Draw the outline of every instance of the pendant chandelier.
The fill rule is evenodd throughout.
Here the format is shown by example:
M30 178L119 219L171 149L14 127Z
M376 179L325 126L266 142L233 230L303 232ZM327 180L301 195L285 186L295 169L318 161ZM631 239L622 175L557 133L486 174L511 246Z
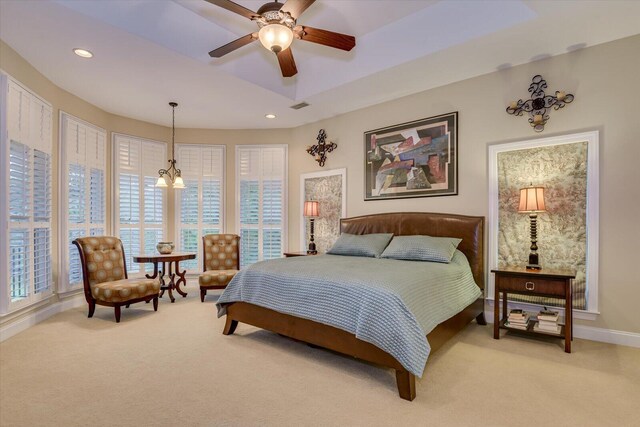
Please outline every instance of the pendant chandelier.
M175 102L170 102L169 104L172 108L172 158L168 161L170 165L168 169L159 169L159 177L155 185L157 187L169 187L165 176L169 178L174 189L181 189L185 188L184 182L182 178L180 169L176 168L175 151L175 108L179 105Z

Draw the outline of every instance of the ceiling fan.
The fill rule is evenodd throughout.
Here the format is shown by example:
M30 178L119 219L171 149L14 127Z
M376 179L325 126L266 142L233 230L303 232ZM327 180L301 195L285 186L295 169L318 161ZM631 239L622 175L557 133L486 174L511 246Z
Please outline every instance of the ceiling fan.
M259 31L243 36L208 53L212 57L219 58L258 39L264 47L274 52L277 56L283 77L291 77L298 73L290 47L294 37L298 39L331 47L349 51L355 46L355 37L326 30L296 24L297 20L304 11L316 1L314 0L288 0L283 4L276 1L265 3L255 12L229 0L206 0L208 2L243 16L258 23Z

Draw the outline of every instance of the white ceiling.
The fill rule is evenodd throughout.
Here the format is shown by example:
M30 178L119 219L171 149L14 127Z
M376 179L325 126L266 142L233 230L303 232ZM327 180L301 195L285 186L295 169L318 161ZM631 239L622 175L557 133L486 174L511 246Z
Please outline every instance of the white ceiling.
M640 1L561 1L477 0L341 1L317 0L299 19L297 23L354 35L357 45L350 53L298 40L292 45L299 75L283 79L275 56L255 42L219 59L211 59L207 52L241 36L255 31L257 27L249 20L201 0L0 0L0 37L55 84L109 112L154 123L170 125L170 99L180 103L176 113L177 127L206 128L263 128L292 127L511 66L640 33ZM71 53L76 46L91 50L95 56L87 61ZM256 11L264 1L236 0L239 4ZM296 111L288 107L303 100L312 106ZM277 120L264 119L265 113L277 114Z

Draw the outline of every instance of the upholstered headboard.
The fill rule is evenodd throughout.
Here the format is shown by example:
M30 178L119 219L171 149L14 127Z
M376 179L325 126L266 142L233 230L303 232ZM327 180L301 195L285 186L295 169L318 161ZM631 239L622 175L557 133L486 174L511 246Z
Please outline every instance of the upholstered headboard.
M484 289L485 280L484 265L483 235L484 229L484 217L459 215L455 214L409 212L411 213L390 213L374 214L341 219L341 232L352 234L390 233L397 235L427 235L439 237L455 237L463 239L457 249L465 254L469 261L475 281L481 289Z

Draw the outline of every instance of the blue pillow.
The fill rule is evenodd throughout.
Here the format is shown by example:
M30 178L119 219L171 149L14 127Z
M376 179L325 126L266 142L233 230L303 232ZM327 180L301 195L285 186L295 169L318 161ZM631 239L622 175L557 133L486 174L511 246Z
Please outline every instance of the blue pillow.
M333 246L327 253L337 255L357 256L368 257L379 257L393 237L393 233L356 235L346 233L342 233Z
M446 237L435 237L423 235L415 235L413 236L395 236L391 242L383 252L380 258L387 258L403 260L410 260L429 261L445 263L449 263L462 239Z

